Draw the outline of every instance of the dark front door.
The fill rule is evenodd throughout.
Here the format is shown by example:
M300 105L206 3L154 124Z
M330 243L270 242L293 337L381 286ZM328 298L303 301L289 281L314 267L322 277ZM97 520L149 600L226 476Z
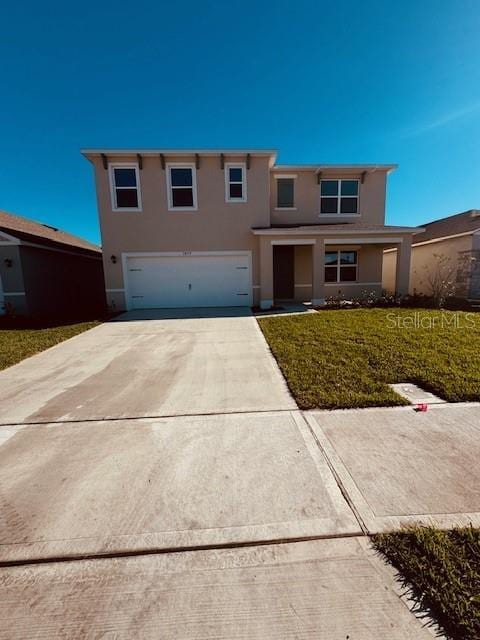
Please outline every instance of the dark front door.
M274 296L275 299L294 299L294 246L290 245L278 245L273 247L273 266Z

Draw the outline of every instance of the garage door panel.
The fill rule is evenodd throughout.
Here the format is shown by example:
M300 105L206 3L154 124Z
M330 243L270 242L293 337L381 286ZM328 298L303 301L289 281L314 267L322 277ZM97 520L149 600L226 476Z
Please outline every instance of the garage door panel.
M250 255L209 256L137 256L127 258L127 271L129 307L133 309L208 306L248 306L252 304L251 291Z

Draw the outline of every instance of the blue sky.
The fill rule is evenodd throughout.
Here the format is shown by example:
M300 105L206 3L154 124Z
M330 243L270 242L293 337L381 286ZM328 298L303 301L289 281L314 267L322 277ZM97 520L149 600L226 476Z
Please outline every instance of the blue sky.
M90 165L79 153L81 147L264 147L279 149L279 162L399 163L400 167L389 179L387 222L393 224L416 224L471 208L480 208L480 2L476 0L361 0L310 1L148 2L29 2L18 1L0 9L0 208L55 225L95 241L99 240L93 177Z

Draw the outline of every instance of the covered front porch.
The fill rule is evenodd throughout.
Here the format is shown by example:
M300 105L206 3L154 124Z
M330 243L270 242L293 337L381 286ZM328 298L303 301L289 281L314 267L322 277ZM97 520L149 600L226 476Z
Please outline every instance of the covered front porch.
M396 293L401 295L408 294L409 281L412 228L400 227L382 227L376 228L343 224L339 225L305 226L283 228L253 229L253 233L259 238L259 288L258 303L262 309L270 309L275 303L286 301L310 302L315 306L323 305L326 299L332 297L353 298L371 292L380 295L382 291L382 275L383 249L394 246L398 249L395 284Z

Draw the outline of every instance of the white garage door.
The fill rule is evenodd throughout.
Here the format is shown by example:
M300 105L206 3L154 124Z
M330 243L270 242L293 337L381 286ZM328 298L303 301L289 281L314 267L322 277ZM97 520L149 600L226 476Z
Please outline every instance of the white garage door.
M250 254L231 255L144 256L127 257L126 263L127 295L127 305L131 309L231 306L252 306L250 264Z

